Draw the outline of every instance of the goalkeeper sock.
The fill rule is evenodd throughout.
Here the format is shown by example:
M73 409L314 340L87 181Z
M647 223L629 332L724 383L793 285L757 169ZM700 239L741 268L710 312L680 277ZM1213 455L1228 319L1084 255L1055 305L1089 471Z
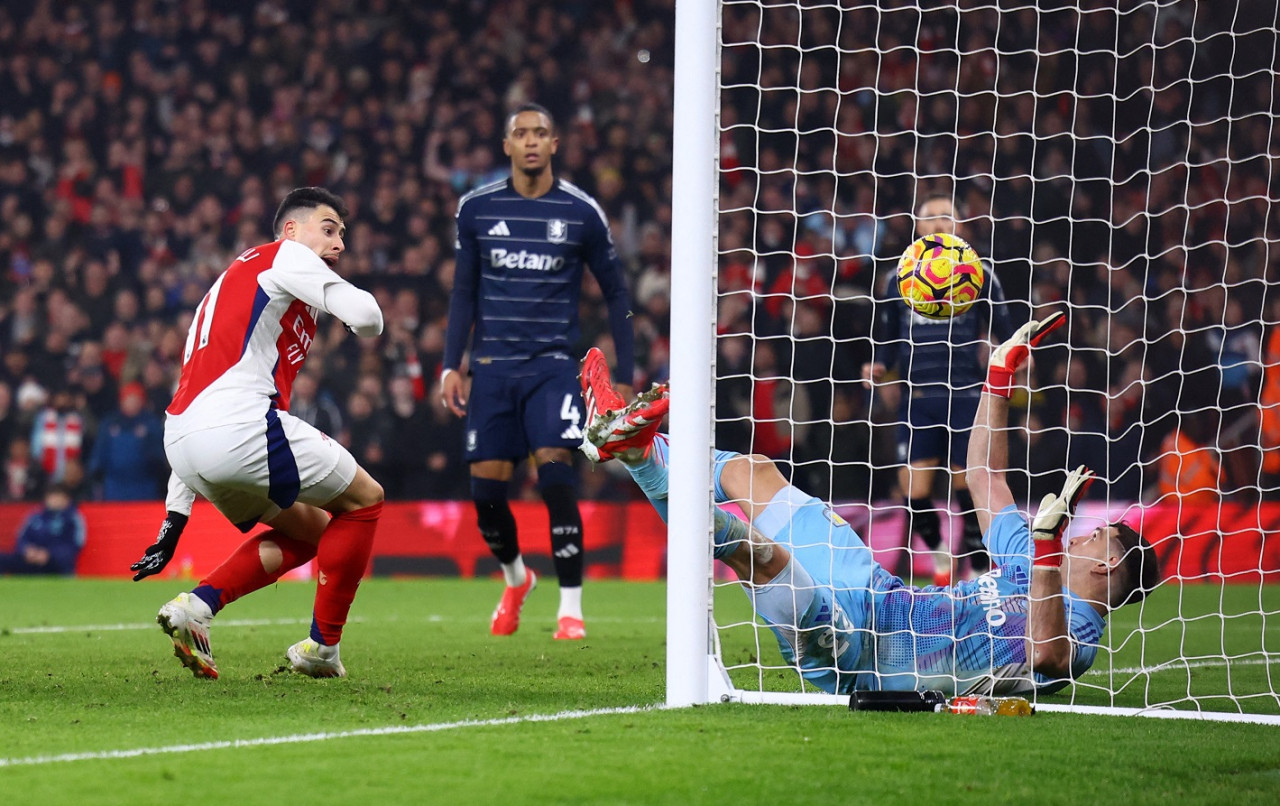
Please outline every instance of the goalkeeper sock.
M368 566L377 525L384 505L380 502L368 507L335 515L322 535L317 554L318 576L310 638L318 643L333 646L339 642L354 596Z
M749 540L750 532L750 526L738 517L717 507L714 511L714 522L715 528L713 540L714 544L713 557L722 560L730 555L740 544Z
M633 464L623 463L633 479L644 493L665 523L668 516L668 494L669 472L668 464L669 440L665 434L656 433L650 449L643 458Z
M272 528L246 540L217 568L199 583L192 593L206 603L215 615L226 605L247 594L273 584L287 572L308 562L317 555L317 545L308 542L291 538Z

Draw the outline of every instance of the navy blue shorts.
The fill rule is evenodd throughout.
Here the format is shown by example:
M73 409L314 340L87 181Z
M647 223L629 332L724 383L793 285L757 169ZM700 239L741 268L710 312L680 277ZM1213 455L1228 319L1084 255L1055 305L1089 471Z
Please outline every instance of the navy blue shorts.
M570 360L542 359L513 369L489 365L474 369L467 408L465 455L468 462L500 459L518 461L537 449L551 447L575 449L581 444L585 407L582 401L577 364Z
M962 468L966 466L969 438L979 401L979 397L922 395L907 397L901 410L898 437L898 457L900 462L910 462L947 459L952 466Z

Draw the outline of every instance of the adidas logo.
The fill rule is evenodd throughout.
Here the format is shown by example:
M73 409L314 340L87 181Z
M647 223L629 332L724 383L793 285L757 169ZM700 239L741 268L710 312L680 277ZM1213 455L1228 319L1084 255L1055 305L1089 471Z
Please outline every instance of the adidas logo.
M489 236L509 237L511 233L505 220L501 220L487 231Z

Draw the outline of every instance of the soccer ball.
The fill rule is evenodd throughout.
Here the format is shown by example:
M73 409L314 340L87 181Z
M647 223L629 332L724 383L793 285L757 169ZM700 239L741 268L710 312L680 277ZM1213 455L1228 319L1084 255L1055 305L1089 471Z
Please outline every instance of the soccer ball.
M975 250L964 240L952 234L941 233L923 237L912 243L900 258L897 271L898 290L902 298L913 311L927 318L943 320L962 314L970 308L978 298L985 280L985 270Z

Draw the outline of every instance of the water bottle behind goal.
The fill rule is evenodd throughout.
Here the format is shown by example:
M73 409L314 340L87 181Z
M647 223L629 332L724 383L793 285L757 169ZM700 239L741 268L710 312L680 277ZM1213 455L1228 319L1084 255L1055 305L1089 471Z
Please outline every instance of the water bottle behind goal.
M952 714L987 716L1032 716L1035 712L1034 706L1026 699L1021 697L995 697L978 695L952 697L948 702L947 710Z

